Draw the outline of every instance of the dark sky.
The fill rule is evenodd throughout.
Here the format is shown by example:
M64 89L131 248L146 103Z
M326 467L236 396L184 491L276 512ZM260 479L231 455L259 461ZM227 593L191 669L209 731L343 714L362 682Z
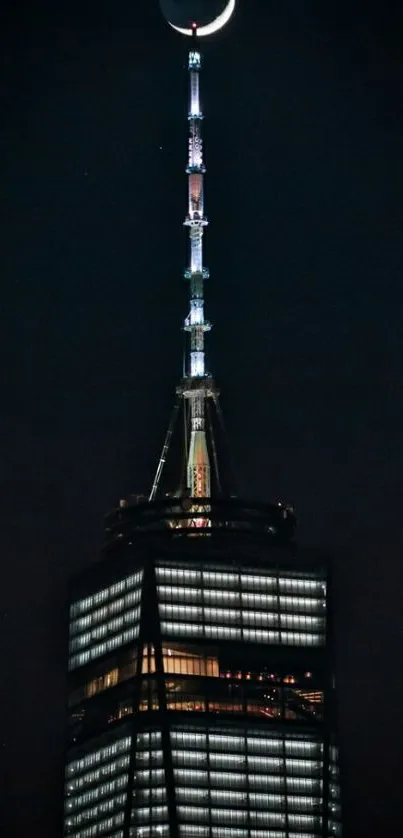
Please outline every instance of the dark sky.
M293 501L300 520L300 540L334 550L340 723L348 836L355 838L402 834L402 508L403 432L402 350L403 16L399 2L239 0L238 15L222 34L206 44L203 80L207 164L206 207L210 221L205 252L212 275L207 287L207 315L216 323L210 341L210 364L220 384L231 447L245 496ZM121 496L149 490L181 370L181 321L187 310L182 272L187 256L182 222L186 209L186 44L163 24L156 0L106 2L12 2L3 17L2 138L2 411L2 601L4 652L1 754L6 768L6 838L58 837L64 727L66 586L71 574L95 560L102 541L102 516Z

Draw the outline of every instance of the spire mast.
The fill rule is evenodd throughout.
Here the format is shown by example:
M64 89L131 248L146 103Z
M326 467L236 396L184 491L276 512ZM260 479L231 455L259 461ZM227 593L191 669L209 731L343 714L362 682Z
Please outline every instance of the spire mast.
M211 327L204 314L204 281L209 277L209 272L203 265L203 232L208 223L204 213L204 175L206 170L203 158L202 132L201 128L203 116L200 103L200 86L201 54L198 48L196 23L193 28L192 44L188 54L189 90L189 108L188 117L189 129L188 162L186 170L188 177L188 213L184 223L189 231L189 265L184 274L190 288L189 313L184 322L184 328L189 334L189 349L184 380L178 390L189 403L190 425L190 441L187 459L187 482L190 495L195 498L209 498L211 494L211 482L210 465L206 437L206 400L216 393L212 379L206 372L204 335Z
M197 23L186 33L193 37L188 55L189 95L188 118L189 133L188 142L188 158L186 172L188 179L188 209L184 224L189 234L189 263L183 275L189 286L189 312L184 321L184 330L188 336L184 362L183 377L176 391L179 398L183 400L185 424L189 431L189 436L185 433L186 475L186 490L191 498L210 500L212 491L210 459L206 433L211 435L210 445L215 471L217 487L220 491L220 484L213 431L207 408L208 399L212 399L216 407L219 392L211 375L206 371L205 354L205 333L211 329L211 324L205 319L204 306L204 284L210 273L203 265L203 234L208 222L204 212L204 175L206 170L203 157L202 128L203 115L200 102L200 75L202 62L198 42ZM153 500L156 496L170 443L177 411L176 406L166 437L149 499ZM208 518L198 517L193 525L201 527L208 525ZM208 509L208 504L203 503L200 508ZM199 509L197 502L193 508Z

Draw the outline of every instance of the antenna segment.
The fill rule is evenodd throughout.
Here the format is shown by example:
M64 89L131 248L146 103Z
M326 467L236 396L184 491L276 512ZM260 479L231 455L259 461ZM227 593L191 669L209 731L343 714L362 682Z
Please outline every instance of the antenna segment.
M208 398L217 396L217 392L212 377L206 372L204 336L211 328L211 324L204 317L204 282L209 276L209 272L203 265L203 232L208 223L204 210L204 175L206 170L203 158L202 133L201 129L203 116L200 103L200 84L201 54L197 47L197 30L194 25L192 43L188 58L189 84L189 108L188 117L189 129L188 162L186 170L188 177L188 213L184 223L189 231L189 267L185 270L184 277L189 282L190 296L189 313L184 322L184 328L189 334L189 347L184 378L177 392L188 400L190 409L190 441L187 459L187 484L191 497L209 498L211 494L211 482L210 465L206 437L206 403Z

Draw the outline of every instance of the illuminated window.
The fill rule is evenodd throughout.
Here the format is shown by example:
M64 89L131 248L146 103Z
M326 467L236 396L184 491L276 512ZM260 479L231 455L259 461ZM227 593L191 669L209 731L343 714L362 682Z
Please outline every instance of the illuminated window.
M90 789L82 794L72 797L67 799L66 806L66 810L71 813L73 811L87 806L95 801L114 794L116 792L125 788L127 784L127 774L122 776L108 782L99 784L94 788Z
M187 696L189 697L183 696L181 699L172 697L168 697L167 702L167 709L182 712L206 712L206 703L203 697Z
M148 644L143 647L142 672L142 674L151 674L155 672L155 652L153 644Z
M95 819L105 814L110 813L117 809L122 808L126 799L126 794L119 794L109 799L90 808L86 808L84 812L73 815L69 815L69 820L72 826L77 826L90 820Z
M140 571L135 574L129 576L112 585L97 592L93 595L77 601L72 604L70 610L71 617L84 613L88 611L98 604L114 598L118 593L141 585L143 571Z
M159 710L159 703L157 685L154 679L148 679L142 681L141 685L140 700L139 708L141 712L152 710Z
M133 627L122 632L116 635L102 643L90 646L90 648L71 656L69 663L69 670L73 669L99 657L129 642L137 637L139 632L139 621Z
M278 577L272 573L244 573L238 574L224 570L173 568L164 567L157 568L158 587L159 607L164 632L173 636L184 637L203 637L220 640L244 640L255 643L297 646L319 646L325 643L324 594L323 580L292 575ZM279 596L279 590L286 594Z
M91 752L80 759L70 762L67 767L67 772L69 775L81 772L87 768L110 760L110 758L129 750L131 741L131 737L126 737L116 741L112 744Z
M103 690L116 685L119 679L119 668L115 668L109 671L104 675L97 678L92 681L87 685L86 690L87 697L90 697Z
M168 647L163 647L163 664L165 672L178 674L215 677L219 677L219 666L217 657L206 656L202 653L181 650L181 651Z
M207 771L194 770L190 769L174 769L174 775L175 779L180 785L197 786L205 786L209 785L209 775Z

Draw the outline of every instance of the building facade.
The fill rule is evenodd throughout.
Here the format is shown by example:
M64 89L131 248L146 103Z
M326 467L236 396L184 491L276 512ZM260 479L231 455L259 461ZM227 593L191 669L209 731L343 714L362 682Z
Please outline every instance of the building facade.
M324 556L294 546L295 518L292 509L280 504L250 504L224 495L209 410L211 404L218 411L218 390L205 362L205 337L211 326L204 313L204 285L210 274L203 264L203 235L208 222L204 212L204 165L200 92L201 56L194 22L188 60L189 73L188 208L185 222L189 235L189 262L184 274L189 286L189 312L184 322L189 350L173 413L148 501L126 500L107 517L105 553L102 560L77 579L72 588L69 624L69 720L65 778L64 837L71 838L330 838L341 835L339 779L328 567ZM180 403L183 409L185 466L172 494L161 497L161 479Z
M168 501L123 505L109 517L105 559L78 579L71 594L69 656L69 736L65 784L65 837L86 838L101 835L117 838L298 838L341 835L337 745L335 735L335 692L331 667L331 621L328 604L328 570L323 556L300 550L292 542L295 519L291 510L278 506L247 506L238 501L208 502L209 527L201 532L194 524L194 511L186 502Z

